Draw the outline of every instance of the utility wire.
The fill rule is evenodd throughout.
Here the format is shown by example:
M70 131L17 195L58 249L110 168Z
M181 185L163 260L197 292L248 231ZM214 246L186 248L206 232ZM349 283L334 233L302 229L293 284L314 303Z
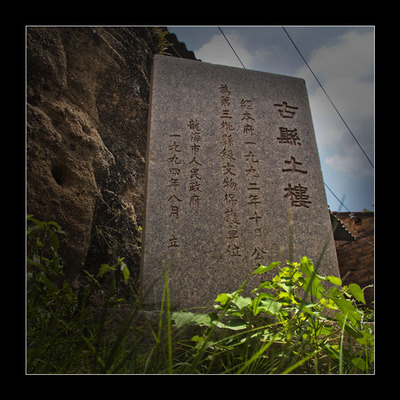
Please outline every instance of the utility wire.
M283 26L282 27L283 29L286 33L296 49L299 53L305 63L323 90L333 106L352 135L372 166L373 168L374 166L373 165L357 140L352 133L350 129L331 100L325 90L322 86L318 79L313 72L297 47ZM219 29L234 53L243 67L245 69L246 69L244 65L231 44L220 27L218 26ZM336 195L324 181L324 184L326 187L341 205L349 212L351 212L346 206Z
M243 63L236 52L231 44L220 27L218 25L218 28L231 48L234 53L244 69L246 69Z
M347 211L351 213L351 212L345 205L335 194L325 182L324 183L324 184L326 187L331 193L338 201Z
M347 124L337 108L329 96L319 80L307 62L287 31L282 25L282 28L299 54L310 71L325 94L335 110L352 136L355 141L358 145L365 156L373 168L374 168L374 166L372 162L366 153L353 133L350 128Z

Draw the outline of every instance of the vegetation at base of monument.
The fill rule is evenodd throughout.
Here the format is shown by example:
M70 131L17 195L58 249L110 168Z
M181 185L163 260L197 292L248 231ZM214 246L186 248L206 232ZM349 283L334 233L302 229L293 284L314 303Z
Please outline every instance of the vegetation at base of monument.
M96 275L85 271L85 283L73 289L63 273L63 265L59 252L59 235L66 234L56 222L40 222L28 215L27 240L27 373L168 373L187 374L226 373L281 374L374 373L374 331L372 325L363 322L371 318L371 311L359 306L365 303L362 289L356 283L345 287L338 277L319 275L311 260L304 256L297 262L275 262L255 269L251 274L262 275L273 270L277 273L271 280L265 280L252 291L252 297L242 296L247 280L234 293L221 293L216 299L213 309L207 312L173 311L170 306L168 280L168 268L164 270L164 295L158 312L147 312L135 295L136 290L129 275L129 268L120 257L113 265L103 264ZM127 288L133 293L129 299L119 297ZM92 298L101 299L102 304L95 306L91 303ZM120 285L124 286L124 291L119 290Z
M169 33L167 29L162 27L152 27L151 30L151 34L154 42L157 48L158 53L161 54L169 54L165 51L172 45L166 40L166 37Z

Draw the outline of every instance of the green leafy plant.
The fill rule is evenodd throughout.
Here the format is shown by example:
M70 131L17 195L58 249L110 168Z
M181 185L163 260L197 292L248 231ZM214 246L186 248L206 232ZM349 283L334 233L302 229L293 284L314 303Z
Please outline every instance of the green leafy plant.
M115 306L112 298L116 285L116 272L120 270L126 284L129 279L129 270L123 258L118 258L117 263L111 266L102 264L97 275L98 279L106 274L112 276L110 294L106 296L103 307L98 310L87 308L84 303L88 296L102 290L102 286L93 274L85 271L87 285L82 284L78 290L73 290L63 271L64 265L59 253L59 235L67 235L55 221L46 222L40 221L28 214L27 219L27 270L26 274L27 292L27 372L32 373L100 372L112 371L112 364L117 361L127 332L126 324L121 324L124 335L105 328L112 321L108 314L108 306Z
M216 297L214 307L208 312L192 312L188 310L172 311L169 297L168 268L164 268L164 292L159 310L148 310L134 294L128 267L123 258L118 257L114 265L102 264L97 273L84 272L85 281L73 289L64 274L64 265L59 253L60 237L66 234L56 222L42 222L28 215L27 234L27 373L203 373L260 373L278 374L301 373L372 373L374 369L374 324L364 322L374 320L372 311L359 306L365 304L363 291L357 284L343 285L339 278L332 276L321 276L310 259L303 257L298 262L276 262L256 268L251 274L263 278L275 273L272 278L263 280L254 290L247 290L249 278L233 293L221 293ZM126 287L132 291L125 309L115 295L118 275ZM85 307L84 297L95 297L106 288L109 281L108 295L102 294L103 304Z
M205 314L196 314L186 311L174 313L172 317L176 326L181 327L190 324L207 327L201 335L196 335L191 340L196 343L196 355L200 350L208 356L203 360L203 364L219 363L225 372L238 373L314 373L329 372L350 373L371 372L374 359L374 340L373 331L370 327L363 324L363 311L358 308L356 302L365 303L363 292L359 286L355 284L344 286L339 278L332 276L324 277L315 272L311 259L302 257L300 263L288 262L284 267L278 261L256 269L253 274L262 275L274 269L280 271L270 280L266 280L252 291L253 297L242 297L244 285L233 293L223 293L217 296L214 307L216 311ZM345 339L354 341L352 345L345 344ZM213 338L217 332L219 336L218 341ZM232 331L238 331L233 335L228 333Z
M169 33L167 29L163 27L152 27L151 30L151 34L154 42L157 48L158 53L161 54L169 54L166 52L171 45L166 39L166 37Z
M36 219L31 215L27 215L27 270L26 274L27 292L27 360L28 370L32 372L47 372L53 369L61 350L61 343L67 344L63 350L67 350L73 341L63 341L66 337L70 338L75 328L68 322L74 320L76 315L78 302L77 297L64 276L62 260L58 253L59 245L59 235L66 235L65 231L54 221L43 222Z
M69 285L68 281L64 279L63 266L62 260L58 253L59 245L58 235L67 235L55 221L45 222L39 221L28 214L27 239L28 254L27 261L27 293L30 300L30 304L34 304L37 299L41 296L49 296L55 300L57 297L64 296L67 301L72 304L74 299L74 295Z
M102 264L97 275L97 277L103 277L105 274L110 273L112 277L112 287L114 291L116 288L116 281L115 272L119 269L122 273L125 283L127 283L129 279L130 273L126 263L124 262L124 258L117 258L117 263L111 266L108 264Z

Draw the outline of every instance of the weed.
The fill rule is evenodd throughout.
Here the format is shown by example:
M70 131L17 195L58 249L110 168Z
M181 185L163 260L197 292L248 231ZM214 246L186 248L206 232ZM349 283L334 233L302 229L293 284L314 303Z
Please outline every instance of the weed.
M168 30L162 27L152 27L151 30L151 34L154 42L157 48L158 53L161 54L169 54L166 52L171 45L166 39L166 37L169 33Z
M159 310L150 312L145 310L130 283L129 269L123 258L117 257L115 264L100 264L97 275L84 271L86 282L76 294L64 276L63 263L58 253L59 243L58 236L66 234L56 222L40 222L28 215L27 238L27 368L27 373L102 374L110 373L131 374L155 373L196 374L245 374L281 374L374 373L374 329L363 321L372 319L370 310L363 311L357 304L365 304L362 288L355 284L344 286L338 277L319 275L312 261L304 256L298 263L291 260L286 263L274 262L267 266L260 266L251 273L259 276L273 270L277 273L271 280L265 280L247 297L242 296L247 280L234 292L218 294L211 312L171 311L168 281L168 268L164 268L164 292ZM123 281L132 291L129 302L124 307L114 295L117 283L115 277L117 273L122 275ZM107 275L109 286L102 305L93 307L87 299L105 288L100 282Z
M176 325L181 327L187 324L194 324L207 327L201 336L196 336L191 340L207 348L208 357L203 360L205 364L215 363L217 357L223 368L214 372L245 373L358 373L373 371L374 351L373 329L362 323L364 314L356 305L356 300L365 304L363 292L359 286L355 284L344 286L339 278L331 276L324 277L316 273L312 261L306 257L302 257L300 263L288 262L282 267L278 261L258 268L252 273L261 275L274 269L279 271L272 280L266 280L252 291L253 297L242 297L243 287L232 293L222 293L216 298L215 311L210 313L201 315L185 311L174 313L173 318ZM346 335L356 343L350 348L344 345ZM216 329L220 338L216 340L209 332ZM322 282L330 282L329 290L323 286ZM232 330L241 332L232 335Z

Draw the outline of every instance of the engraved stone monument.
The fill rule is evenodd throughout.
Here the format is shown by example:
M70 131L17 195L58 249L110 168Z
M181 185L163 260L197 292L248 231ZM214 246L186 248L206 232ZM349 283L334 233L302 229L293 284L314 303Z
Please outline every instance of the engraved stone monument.
M145 220L142 256L141 285L142 293L147 293L145 302L161 302L164 288L163 268L167 268L171 303L179 308L209 305L219 293L235 291L255 267L275 261L299 260L304 255L316 262L323 253L319 273L339 276L336 254L306 87L303 79L164 56L156 55L153 64L146 172ZM259 283L254 276L248 285L251 290Z

